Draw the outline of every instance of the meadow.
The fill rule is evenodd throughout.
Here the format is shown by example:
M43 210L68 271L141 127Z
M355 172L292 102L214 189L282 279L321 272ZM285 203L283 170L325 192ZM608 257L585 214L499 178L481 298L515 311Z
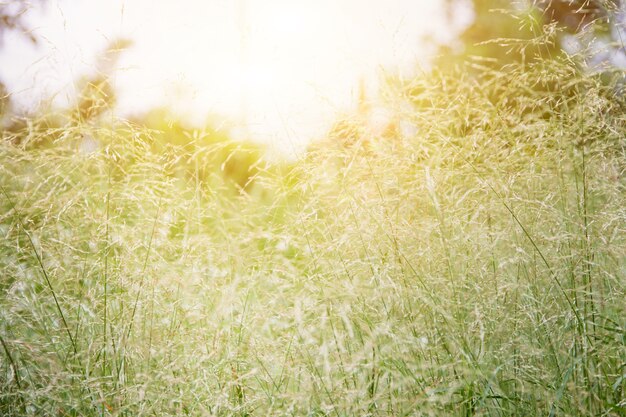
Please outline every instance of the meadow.
M3 131L0 151L0 416L470 416L626 416L626 104L618 86L599 75L582 73L573 61L562 57L489 69L479 62L388 85L386 101L394 116L386 130L373 133L358 115L348 116L296 161L270 161L255 147L214 138L214 132L190 129L175 140L158 131L115 118L102 123L51 124L34 118L18 129Z

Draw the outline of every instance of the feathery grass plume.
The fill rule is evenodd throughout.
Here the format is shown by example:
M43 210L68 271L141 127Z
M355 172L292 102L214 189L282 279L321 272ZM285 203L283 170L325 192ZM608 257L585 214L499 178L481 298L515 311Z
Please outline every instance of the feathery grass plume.
M50 128L34 120L21 131L4 131L0 148L0 183L5 191L0 201L0 344L0 415L338 415L621 415L625 413L626 177L624 100L596 75L582 74L567 57L470 72L462 66L391 85L386 93L394 127L380 134L348 121L345 141L339 128L328 141L312 146L302 159L293 163L261 162L256 149L233 155L244 148L199 131L182 143L167 142L161 131L123 122ZM81 140L87 135L99 143L91 152L80 152ZM245 165L250 177L231 176L234 165Z

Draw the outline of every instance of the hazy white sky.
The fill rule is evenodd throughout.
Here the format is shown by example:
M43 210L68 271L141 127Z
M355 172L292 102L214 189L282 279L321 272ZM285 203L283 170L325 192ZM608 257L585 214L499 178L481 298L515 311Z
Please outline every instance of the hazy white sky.
M224 115L239 122L255 139L272 143L288 152L325 132L339 112L347 110L355 104L360 80L364 80L370 93L375 94L377 75L382 71L412 75L433 51L422 39L426 34L445 43L452 40L460 27L472 19L469 7L457 12L457 29L450 27L440 0L181 0L50 0L44 12L32 11L29 16L31 26L43 40L38 48L33 48L22 38L10 33L0 56L0 77L7 83L15 101L23 106L31 106L46 97L54 97L56 104L65 105L74 95L74 80L95 70L96 56L114 39L124 37L134 41L134 45L122 54L113 80L119 95L119 114L130 115L164 104L192 120L201 121L209 114Z

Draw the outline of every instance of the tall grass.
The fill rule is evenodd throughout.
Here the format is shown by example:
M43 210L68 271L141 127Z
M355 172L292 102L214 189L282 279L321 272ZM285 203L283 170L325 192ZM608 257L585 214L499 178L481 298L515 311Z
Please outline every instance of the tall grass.
M394 119L385 133L374 134L356 120L353 133L321 143L292 165L257 164L247 189L224 173L224 165L206 168L207 157L220 151L219 144L199 144L192 153L180 147L155 147L153 132L121 123L105 128L75 127L53 132L35 128L14 135L24 138L54 135L48 145L33 147L5 132L1 147L0 286L0 415L327 415L332 416L365 415L626 415L626 264L625 123L623 99L596 76L578 74L572 63L553 60L468 75L464 69L423 77L388 88ZM92 153L80 152L82 136L96 137L101 146Z

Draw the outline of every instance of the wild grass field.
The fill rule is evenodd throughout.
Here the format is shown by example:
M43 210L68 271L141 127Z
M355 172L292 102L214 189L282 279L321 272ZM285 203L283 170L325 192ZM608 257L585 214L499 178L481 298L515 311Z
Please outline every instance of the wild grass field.
M395 118L386 131L374 135L357 116L344 120L334 133L294 162L268 162L247 146L207 139L206 131L188 132L186 143L169 142L160 133L118 119L104 125L74 124L48 128L45 121L32 120L17 131L4 131L0 148L0 416L470 416L626 416L626 102L614 83L581 71L567 58L506 66L501 71L463 67L388 86L386 96Z

